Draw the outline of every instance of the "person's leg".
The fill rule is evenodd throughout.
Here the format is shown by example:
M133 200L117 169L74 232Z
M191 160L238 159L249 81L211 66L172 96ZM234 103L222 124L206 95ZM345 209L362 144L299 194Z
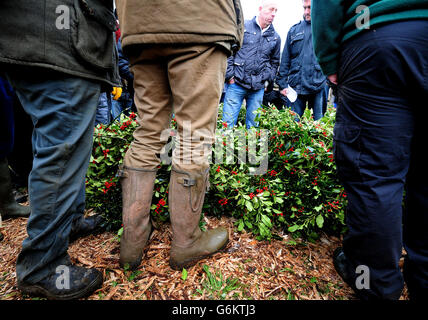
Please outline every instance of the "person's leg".
M221 78L224 74L225 70L224 52L215 45L197 45L193 46L184 46L170 52L171 59L168 65L168 75L174 103L174 110L178 133L177 146L173 156L172 164L176 168L183 171L194 170L204 170L209 167L208 158L211 154L211 147L215 140L218 112L218 99L221 94L222 84ZM194 81L193 85L188 84L189 79ZM228 92L235 86L230 84ZM175 53L178 57L173 59Z
M299 95L296 100L295 102L291 103L291 110L296 113L296 121L300 121L300 119L303 115L306 107L307 100L307 96L303 95Z
M171 48L170 54L172 58L168 67L168 71L174 103L174 111L176 116L178 132L178 140L177 147L173 155L173 162L170 182L169 201L171 225L173 233L170 258L170 266L177 270L193 265L198 260L219 250L228 243L228 231L224 228L218 228L202 232L199 227L199 222L209 177L209 166L208 157L211 153L211 147L214 141L217 120L218 104L224 79L226 67L226 55L220 48L214 45L200 45L198 46L186 46L179 48ZM231 92L235 91L237 86L229 85L226 96Z
M31 116L34 126L32 141L34 154L33 168L29 178L29 190L31 213L27 227L28 237L24 240L22 250L17 259L17 273L18 283L34 284L55 273L58 266L70 264L67 252L72 221L77 208L76 204L87 170L92 149L93 126L96 108L100 93L100 83L51 71L35 72L25 68L21 69L17 68L8 75L26 112Z
M126 92L126 95L123 101L122 108L123 111L122 111L125 115L129 116L129 115L132 111L132 107L134 103L133 98L133 94L132 96L130 92Z
M85 181L83 181L81 186L80 191L76 200L76 211L73 219L72 226L69 240L71 244L73 242L79 238L98 234L105 230L106 226L106 221L104 217L99 213L91 216L85 217L84 213L85 211Z
M229 84L226 82L225 81L221 96L220 101L220 103L224 103L225 93L226 95L227 89Z
M7 156L12 148L13 142L13 114L11 113L12 109L12 89L6 79L0 76L0 117L1 121L0 132L0 159L1 159ZM4 237L2 233L0 233L0 241L2 241ZM1 160L0 165L1 167ZM1 208L0 213L1 215Z
M13 101L14 96L12 88L6 79L0 76L0 117L1 121L0 134L0 216L4 219L7 217L28 217L30 213L30 208L27 206L22 206L17 203L14 196L10 172L7 157L13 148L14 142L14 126Z
M13 150L8 156L8 162L11 169L12 182L17 188L28 187L28 178L32 168L33 159L32 144L31 139L33 128L31 117L25 112L17 96L15 94L14 97L13 106L14 118L18 120L15 123L15 134L14 136L15 140ZM28 198L25 195L23 199Z
M246 95L248 90L244 88L236 83L232 84L229 84L224 98L223 115L222 121L227 124L228 128L232 128L236 125L243 101Z
M313 118L315 122L323 117L323 109L325 98L325 94L324 89L316 93L312 94L308 96L308 108L313 110Z
M152 47L145 47L141 50L141 54L136 54L130 57L132 71L134 74L135 103L138 111L138 121L140 125L136 129L134 133L134 140L131 144L124 158L124 167L135 168L150 170L156 170L161 161L159 156L167 140L165 133L170 129L172 113L172 100L167 73L167 62L163 55L161 46L156 46L157 50Z
M107 97L108 93L104 92L100 94L99 102L96 110L95 125L101 124L104 125L108 125L109 123L110 117L109 113L110 113L108 102L108 98Z
M124 100L118 99L120 100L116 100L112 99L111 104L112 102L111 116L112 114L112 121L118 118L120 114L121 114L123 110L122 108L122 104ZM122 94L125 95L125 93Z
M2 77L0 73L0 159L6 158L9 155L13 148L15 131L14 128L13 97L13 90L10 85L6 78Z
M256 91L252 91L247 95L246 114L246 128L248 129L252 127L258 127L258 123L256 119L257 114L255 112L261 107L263 100L264 92L264 88L261 89Z
M402 250L402 203L405 179L409 168L412 141L414 134L415 113L411 98L418 73L424 70L421 52L423 45L416 46L413 40L423 34L420 29L406 22L376 28L345 44L342 54L339 75L338 106L336 124L334 131L335 157L339 177L343 184L348 197L346 220L349 231L343 240L343 250L351 277L347 280L361 298L396 299L400 297L403 286L403 278L398 265ZM358 276L357 267L363 268L368 267L369 286L355 287ZM426 230L424 220L417 220Z
M330 88L327 83L325 83L324 88L324 99L322 105L322 116L324 116L327 111L329 99Z
M426 109L424 113L421 109L420 117L416 123L415 138L412 145L412 155L408 177L407 178L405 208L403 221L404 227L403 232L404 246L407 254L405 258L404 269L404 276L408 287L410 298L422 301L428 300L428 234L427 230L428 226L428 173L426 169L425 152L423 147L428 139L424 121L428 115ZM428 101L427 89L425 86L425 98L420 100L415 104L415 108L420 108L419 101Z
M122 215L124 230L121 241L119 264L123 267L128 266L132 270L138 268L141 262L144 248L149 238L152 227L150 220L150 209L157 168L161 162L160 154L169 136L169 132L172 110L171 92L167 75L167 61L161 46L142 47L135 56L130 57L134 78L135 98L140 124L134 132L134 140L126 154L123 168L120 172L122 189L123 211Z
M9 218L28 217L30 214L30 207L21 205L17 203L14 196L10 172L8 164L7 158L0 158L0 216L4 219Z
M289 99L285 96L284 96L281 94L280 93L278 98L280 102L279 103L282 107L282 109L290 109L291 111L292 105L292 104Z
M428 116L428 109L422 105L428 100L428 61L428 48L426 44L428 40L428 21L423 22L419 22L414 28L414 32L419 35L418 40L412 44L414 48L409 55L412 59L410 64L410 68L413 75L413 81L409 87L409 91L415 116L415 132L413 142L411 148L411 158L409 171L406 183L406 194L403 224L404 224L403 234L404 246L407 254L405 259L404 268L404 276L409 292L410 299L414 299L424 301L428 300L428 181L428 172L426 168L426 152L425 148L428 138L427 130L425 122Z

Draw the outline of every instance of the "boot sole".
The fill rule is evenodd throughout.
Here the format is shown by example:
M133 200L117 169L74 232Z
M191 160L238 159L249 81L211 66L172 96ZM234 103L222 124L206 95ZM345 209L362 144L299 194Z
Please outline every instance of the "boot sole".
M30 296L45 297L49 300L72 300L82 298L90 295L96 290L101 287L103 282L103 278L100 272L99 275L86 287L79 291L68 294L62 295L57 295L52 293L43 287L36 284L32 285L18 284L18 288L22 293Z
M122 269L125 269L126 266L128 266L127 270L133 271L137 269L140 265L142 261L142 254L141 257L137 260L130 262L120 261L119 264Z
M207 255L198 256L189 260L186 261L180 264L174 263L174 262L170 260L169 265L170 263L170 267L174 270L180 271L181 270L184 268L188 268L193 266L200 260L208 258L217 253L225 251L224 250L229 242L229 238L222 247L216 251L213 252Z
M2 215L2 220L6 220L22 218L29 218L30 214L31 213L21 214L9 214L5 213L0 215Z

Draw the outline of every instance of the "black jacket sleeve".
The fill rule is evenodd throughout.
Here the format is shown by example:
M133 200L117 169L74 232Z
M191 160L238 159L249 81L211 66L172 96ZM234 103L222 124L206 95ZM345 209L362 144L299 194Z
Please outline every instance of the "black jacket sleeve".
M276 82L281 90L282 90L288 87L288 78L290 67L291 62L290 55L290 31L287 36L286 43L285 43L283 51L280 65L278 75L277 74Z

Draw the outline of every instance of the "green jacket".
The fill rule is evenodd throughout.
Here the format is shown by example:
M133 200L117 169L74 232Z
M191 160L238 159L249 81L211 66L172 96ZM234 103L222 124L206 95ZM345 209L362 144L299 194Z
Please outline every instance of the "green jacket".
M0 63L11 65L26 65L47 68L68 74L101 81L108 87L115 86L120 86L120 80L117 63L118 59L114 31L116 27L116 20L113 13L113 0L2 0L0 12Z
M240 48L243 36L243 15L240 0L124 0L116 0L117 9L120 22L122 38L122 46L125 52L130 45L141 44L162 44L195 43L199 44L208 43L217 43L225 47L229 53Z
M428 19L428 0L357 0L353 1L347 0L312 0L312 25L314 49L320 65L325 75L330 75L338 72L338 63L341 44L364 31L364 15L369 18L369 27L385 23L403 20L414 19ZM367 6L369 10L361 11L357 14L357 8L361 5Z

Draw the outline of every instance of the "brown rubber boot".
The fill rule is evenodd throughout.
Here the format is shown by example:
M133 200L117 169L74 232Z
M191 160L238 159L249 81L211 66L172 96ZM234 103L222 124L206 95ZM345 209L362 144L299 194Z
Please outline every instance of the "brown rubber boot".
M0 213L3 218L9 218L28 217L30 214L30 207L21 205L16 202L12 191L12 187L10 174L7 160L7 158L0 159Z
M175 270L180 270L194 265L197 261L223 249L227 245L229 236L226 228L221 227L203 232L199 229L199 223L206 190L208 182L208 170L204 173L194 173L180 172L172 168L169 190L170 217L173 235L170 256L170 267Z
M122 268L129 264L129 270L134 270L140 265L144 248L149 238L152 227L150 219L150 209L153 193L154 184L156 176L156 170L152 171L148 170L123 167L118 173L121 177L123 208L122 212L123 226L123 232L120 243L120 265Z

